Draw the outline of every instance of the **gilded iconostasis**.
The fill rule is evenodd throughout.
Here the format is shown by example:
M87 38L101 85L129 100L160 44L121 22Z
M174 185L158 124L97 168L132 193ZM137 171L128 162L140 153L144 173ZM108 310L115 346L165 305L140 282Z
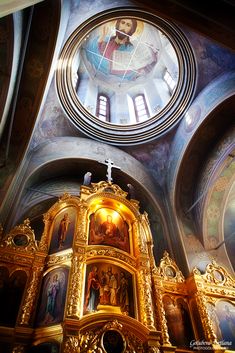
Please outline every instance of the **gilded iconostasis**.
M111 181L92 183L84 178L85 185L80 187L80 196L62 195L59 199L44 215L44 229L40 240L36 240L28 218L22 224L15 227L6 235L2 237L0 244L1 305L0 318L0 337L5 337L0 347L6 352L16 351L27 352L77 352L79 346L85 352L110 353L135 352L137 348L142 353L165 351L175 351L177 347L189 352L194 350L209 349L215 352L235 349L235 310L234 295L235 283L228 271L214 261L208 265L203 275L196 266L190 276L185 278L176 263L165 250L159 266L156 266L153 250L153 241L147 213L140 213L138 200L132 198L133 194L127 193ZM107 170L108 179L112 179L111 170ZM15 326L17 331L11 331Z
M170 0L165 2L155 1L55 0L45 0L0 18L0 315L0 353L156 353L208 351L217 352L235 352L234 214L235 146L234 108L235 66L234 44L230 39L235 21L230 19L235 7L231 1L216 1L211 12L202 5Z

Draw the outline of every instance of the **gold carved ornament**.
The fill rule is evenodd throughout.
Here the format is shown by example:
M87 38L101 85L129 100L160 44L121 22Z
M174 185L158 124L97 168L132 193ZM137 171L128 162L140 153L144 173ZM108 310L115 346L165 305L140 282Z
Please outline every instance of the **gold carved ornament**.
M86 214L88 206L87 203L82 200L80 203L78 210L78 218L79 222L78 222L76 231L75 240L76 241L82 240L83 241L87 240L86 227Z
M209 313L207 309L207 302L205 297L205 293L202 291L198 291L196 294L196 299L198 306L198 308L202 322L203 327L206 334L206 339L213 344L218 345L218 343L216 335L213 329L213 326L210 318Z
M102 342L102 338L105 332L112 330L118 331L121 335L124 341L124 351L127 353L142 353L149 352L148 350L146 351L144 343L132 333L130 331L123 328L123 325L116 320L108 322L102 327L95 330L88 330L84 332L80 332L77 336L69 336L66 340L64 348L64 353L106 353ZM153 353L158 352L157 350Z
M137 278L139 290L139 301L140 313L141 321L144 325L150 329L151 329L155 330L154 321L152 300L151 285L150 280L151 282L151 277L148 270L144 269L140 269L137 274Z
M160 330L162 333L162 339L163 345L170 346L171 346L168 330L166 315L163 303L163 295L162 290L158 288L157 281L157 277L155 276L153 276L154 280L154 295L156 303L157 313L158 319L159 317Z
M185 281L185 279L182 273L179 269L177 265L174 260L171 259L168 252L166 251L164 251L163 257L160 262L160 264L158 270L159 274L165 282L166 281L174 282L179 283L184 283Z
M43 267L39 268L33 268L31 278L29 282L30 284L26 292L26 294L23 305L22 304L21 314L20 325L28 325L34 309L35 305L36 298L43 269Z
M38 245L36 240L35 239L35 235L33 230L30 225L30 221L28 218L24 220L23 224L18 225L16 226L4 237L1 236L0 243L0 248L9 248L9 250L13 250L19 254L21 253L34 254L38 249Z
M82 304L82 299L81 295L82 291L82 285L83 271L82 273L83 267L83 263L84 259L82 255L80 256L74 256L72 260L71 273L71 282L68 297L68 301L67 316L70 317L74 317L79 318L81 310Z
M218 286L225 287L230 287L234 289L235 287L235 281L230 275L225 268L221 266L214 260L213 259L211 263L207 265L206 270L204 275L202 275L203 280L208 284L214 284Z

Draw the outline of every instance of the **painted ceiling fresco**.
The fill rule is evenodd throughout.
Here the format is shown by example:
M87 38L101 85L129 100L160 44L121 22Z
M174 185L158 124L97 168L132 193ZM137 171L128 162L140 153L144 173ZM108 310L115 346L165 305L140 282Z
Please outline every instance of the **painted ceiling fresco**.
M141 78L146 80L146 75L154 70L158 62L163 49L163 45L165 36L161 32L151 25L142 21L131 18L121 18L104 24L99 26L90 33L84 40L82 44L82 50L84 63L91 71L92 75L97 76L102 80L112 83L116 82L119 85L127 82L134 81ZM168 44L170 42L166 40Z
M137 123L145 120L153 116L164 108L170 101L176 89L179 78L179 64L176 52L167 34L163 33L162 30L147 22L133 17L127 18L118 17L107 22L102 23L91 30L79 44L76 54L73 59L72 68L73 85L81 104L91 113L100 119L100 116L95 108L96 104L96 92L104 94L110 102L109 113L110 116L104 120L116 124L136 124L136 115L135 108L132 101L136 95L142 94L146 103L142 102L143 109L147 110L145 119L142 117L137 119ZM122 118L116 116L117 109ZM153 92L157 93L153 99ZM115 107L118 103L119 107Z

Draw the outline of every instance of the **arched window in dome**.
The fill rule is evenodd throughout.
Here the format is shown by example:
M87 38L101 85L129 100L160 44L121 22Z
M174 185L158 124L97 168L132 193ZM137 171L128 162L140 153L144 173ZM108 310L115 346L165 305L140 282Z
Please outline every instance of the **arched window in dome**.
M110 100L108 96L102 93L99 93L97 97L97 105L96 114L100 120L105 121L110 121Z
M176 85L176 81L173 78L169 71L166 69L163 77L164 81L165 81L169 88L169 91L172 93L173 92Z
M147 120L149 117L150 116L146 101L144 94L138 94L133 98L134 108L135 108L136 120L137 122L141 122Z

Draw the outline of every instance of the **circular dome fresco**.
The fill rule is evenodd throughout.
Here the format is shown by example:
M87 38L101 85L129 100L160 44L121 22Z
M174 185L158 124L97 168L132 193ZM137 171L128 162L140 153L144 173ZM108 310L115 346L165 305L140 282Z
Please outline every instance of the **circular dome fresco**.
M191 99L195 84L195 63L191 49L185 37L177 27L160 18L143 11L131 9L124 10L115 10L97 15L84 23L74 31L65 44L62 51L56 75L58 94L62 105L68 117L81 131L90 136L104 142L117 145L129 145L147 142L171 128L182 116Z

